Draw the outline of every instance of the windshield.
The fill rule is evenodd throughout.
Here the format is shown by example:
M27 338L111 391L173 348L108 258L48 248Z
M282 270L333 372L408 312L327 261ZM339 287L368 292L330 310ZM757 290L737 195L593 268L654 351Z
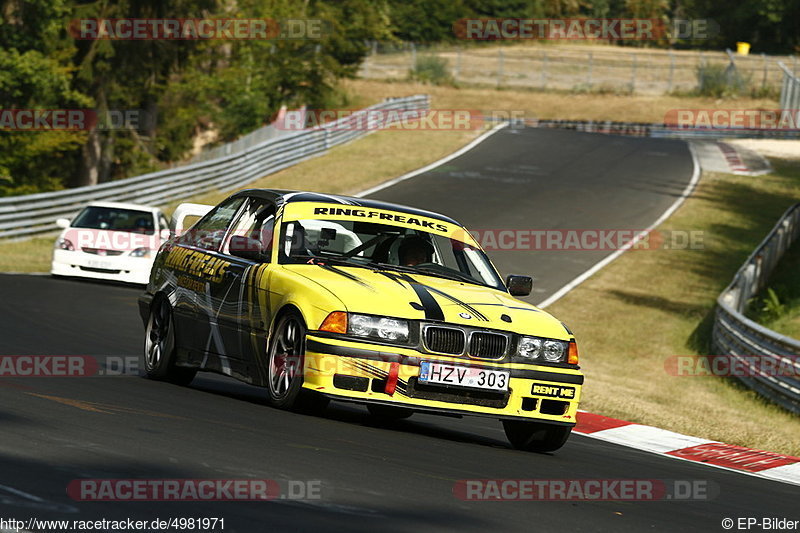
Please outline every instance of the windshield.
M139 233L152 235L155 231L153 214L146 211L94 206L87 206L73 221L71 226L77 228L84 228Z
M306 263L315 259L332 263L379 269L388 269L434 276L483 285L505 290L503 283L483 251L459 240L415 229L364 221L308 219L288 222L283 225L279 262L284 263Z

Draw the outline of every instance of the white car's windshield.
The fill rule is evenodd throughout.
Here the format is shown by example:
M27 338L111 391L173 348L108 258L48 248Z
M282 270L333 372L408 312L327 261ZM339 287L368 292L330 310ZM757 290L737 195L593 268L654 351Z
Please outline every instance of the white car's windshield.
M307 219L289 222L283 225L279 262L286 263L307 262L311 259L371 268L385 268L441 277L488 286L504 290L504 285L483 251L459 240L419 230L384 224L361 221Z
M96 206L88 206L72 221L71 227L81 228L107 230L140 233L152 235L155 231L153 214L146 211Z

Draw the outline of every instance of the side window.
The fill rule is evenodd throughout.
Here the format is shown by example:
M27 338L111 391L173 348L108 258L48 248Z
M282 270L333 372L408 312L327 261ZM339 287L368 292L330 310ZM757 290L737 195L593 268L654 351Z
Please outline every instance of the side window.
M190 228L181 238L181 243L191 245L211 251L219 251L228 228L244 202L244 198L239 197L227 200L208 213Z
M243 246L247 249L252 249L260 254L264 262L269 262L272 248L276 209L275 205L265 200L251 199L245 208L242 215L231 231L223 249L224 253L231 254L231 248ZM234 238L238 239L231 244ZM244 242L242 238L248 239Z

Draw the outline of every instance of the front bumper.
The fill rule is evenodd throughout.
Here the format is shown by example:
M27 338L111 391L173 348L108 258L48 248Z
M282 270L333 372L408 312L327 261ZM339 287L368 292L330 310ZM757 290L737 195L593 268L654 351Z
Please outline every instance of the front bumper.
M528 419L560 425L575 425L584 376L578 369L516 364L499 364L480 360L424 354L411 349L398 348L315 336L312 331L307 338L303 387L336 399L401 406L421 411L429 411L443 414L474 415L505 419ZM424 360L509 371L511 375L508 393L481 391L459 387L425 384L418 381L420 362ZM391 381L390 372L398 376L393 395L386 392L387 379Z
M109 280L137 284L145 284L149 282L150 273L154 260L153 258L135 258L124 255L115 257L99 256L78 251L71 251L56 249L53 254L53 258L51 266L51 274L58 276L79 277L94 279Z

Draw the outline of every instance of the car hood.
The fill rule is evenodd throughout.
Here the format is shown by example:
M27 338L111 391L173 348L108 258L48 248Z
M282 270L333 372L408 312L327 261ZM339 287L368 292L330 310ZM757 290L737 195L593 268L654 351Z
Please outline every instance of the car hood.
M285 267L332 292L344 305L349 312L404 318L408 319L441 321L473 327L492 329L565 340L569 340L571 336L562 323L544 311L532 305L513 298L505 292L482 286L421 274L410 274L389 270L372 270L367 268L327 265L298 264Z

